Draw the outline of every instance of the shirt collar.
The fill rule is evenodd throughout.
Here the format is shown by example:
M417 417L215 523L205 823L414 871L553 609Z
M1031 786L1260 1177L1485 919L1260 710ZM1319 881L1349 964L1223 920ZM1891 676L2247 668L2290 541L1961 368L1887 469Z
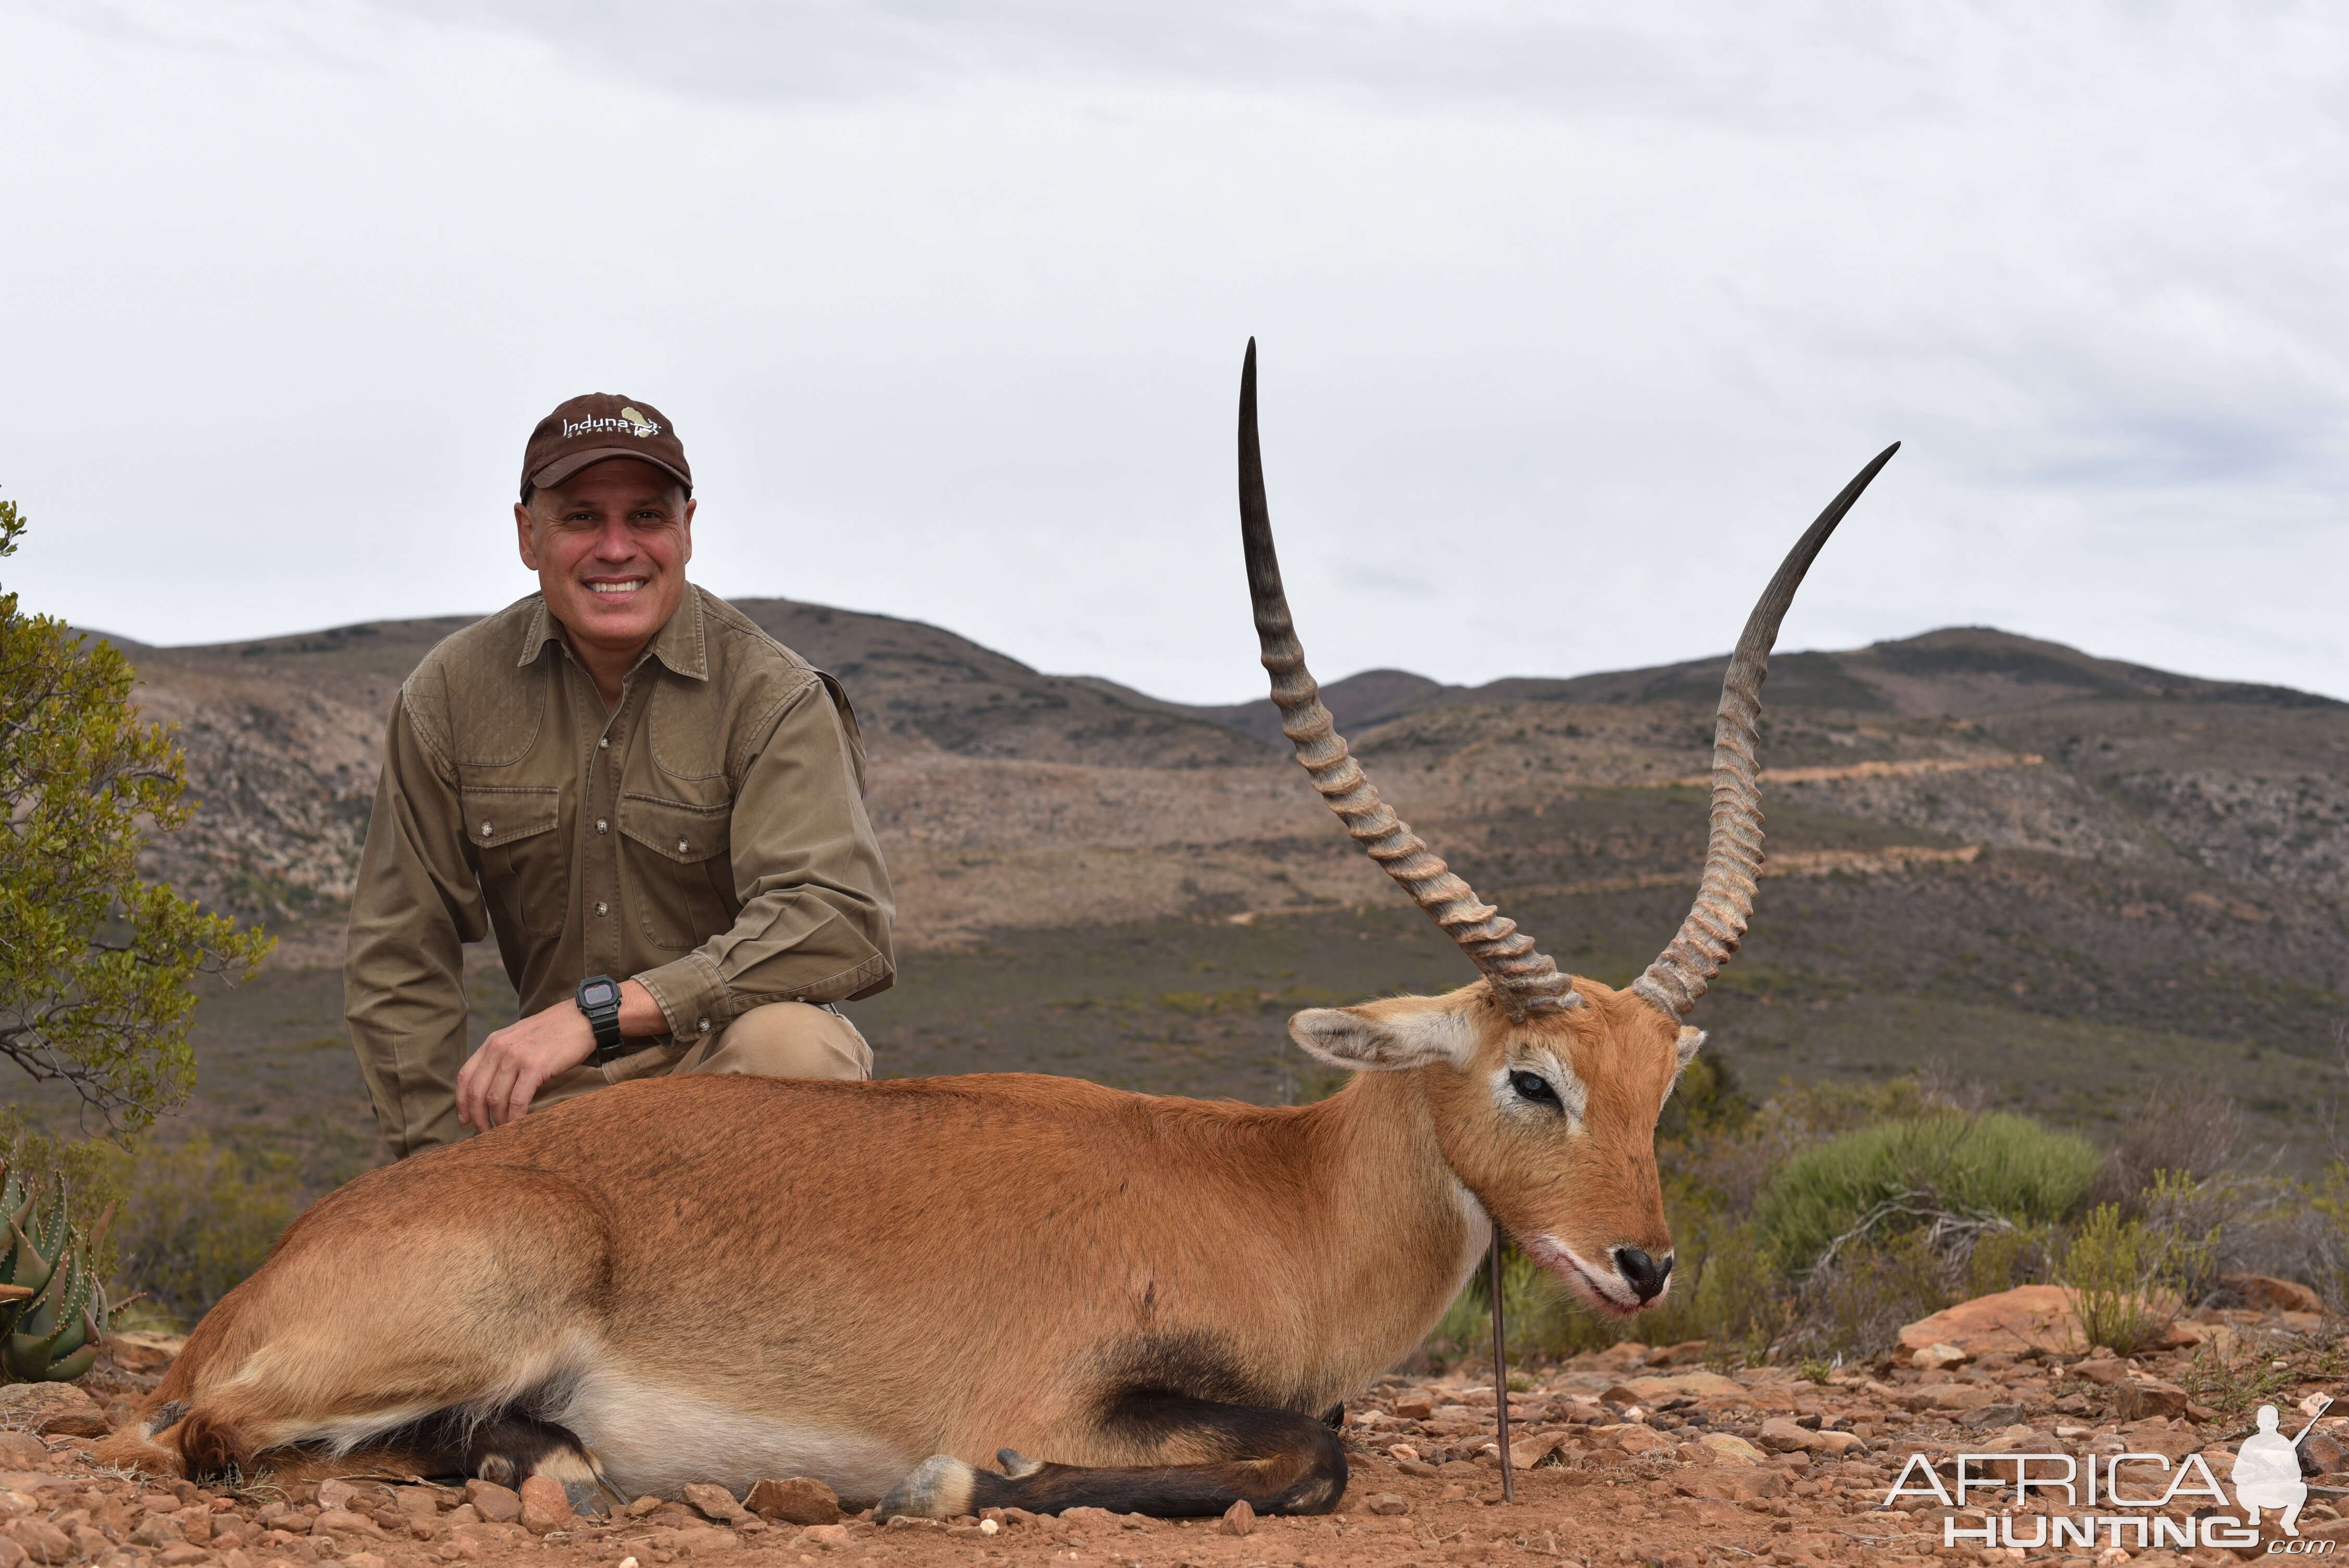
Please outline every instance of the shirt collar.
M695 680L709 678L704 611L699 589L689 583L679 607L654 638L647 652L673 672ZM517 665L523 667L536 662L549 643L562 644L564 631L541 594L528 621Z
M709 678L703 608L700 591L689 583L678 608L653 640L649 652L673 672L695 680Z

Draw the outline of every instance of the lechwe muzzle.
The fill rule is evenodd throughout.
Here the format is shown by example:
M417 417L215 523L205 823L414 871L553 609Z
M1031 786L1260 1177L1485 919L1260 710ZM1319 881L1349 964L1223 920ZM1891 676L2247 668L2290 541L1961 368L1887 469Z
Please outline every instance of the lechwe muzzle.
M1327 1511L1346 1490L1342 1404L1415 1348L1503 1227L1599 1309L1629 1314L1668 1289L1672 1258L1652 1153L1655 1118L1700 1037L1678 1023L1743 933L1760 854L1752 724L1769 642L1803 568L1882 459L1806 534L1751 621L1729 674L1705 890L1681 936L1630 991L1565 975L1388 811L1335 734L1296 645L1274 561L1257 443L1252 345L1239 428L1244 538L1268 668L1299 754L1352 833L1474 957L1485 978L1450 993L1299 1013L1290 1028L1305 1049L1359 1072L1338 1094L1309 1107L1260 1107L1128 1094L1074 1079L1018 1074L854 1084L698 1076L625 1083L364 1176L316 1205L199 1325L162 1381L96 1457L161 1474L272 1472L284 1484L344 1472L559 1482L576 1508L714 1481L741 1495L761 1478L817 1477L853 1508L946 1518L996 1505L1047 1513L1082 1504L1159 1515Z
M1263 661L1285 733L1315 786L1354 839L1475 962L1509 1030L1490 1085L1495 1105L1529 1135L1551 1110L1577 1134L1554 1150L1554 1171L1591 1160L1602 1147L1624 1181L1607 1205L1590 1205L1591 1186L1612 1187L1603 1171L1581 1171L1578 1181L1524 1169L1502 1191L1557 1197L1554 1213L1504 1200L1489 1206L1525 1249L1592 1306L1616 1315L1637 1312L1668 1291L1673 1258L1655 1191L1651 1133L1663 1096L1702 1043L1701 1031L1678 1026L1739 946L1750 920L1764 850L1757 758L1761 688L1778 629L1808 568L1835 529L1899 446L1888 446L1848 483L1795 543L1753 610L1729 663L1716 721L1709 846L1698 895L1677 935L1630 989L1654 1017L1621 1020L1622 1041L1602 1047L1574 1017L1611 989L1567 975L1515 922L1484 901L1386 805L1339 733L1305 663L1282 583L1268 518L1257 415L1256 346L1251 339L1244 363L1239 420L1240 506L1245 558ZM1327 1048L1333 1014L1315 1011L1294 1020L1291 1032L1306 1050L1351 1067L1376 1065ZM1667 1053L1636 1042L1671 1025L1670 1070L1650 1100ZM1625 1119L1591 1114L1594 1092Z

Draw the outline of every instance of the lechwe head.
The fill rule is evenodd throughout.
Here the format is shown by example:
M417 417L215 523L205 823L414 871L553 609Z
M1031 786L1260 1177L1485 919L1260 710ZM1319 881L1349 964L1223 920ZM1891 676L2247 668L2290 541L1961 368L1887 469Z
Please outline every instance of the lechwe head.
M1244 365L1239 435L1240 498L1245 553L1262 655L1285 732L1315 785L1357 841L1466 953L1484 978L1443 997L1404 997L1297 1015L1289 1027L1300 1047L1332 1065L1371 1071L1422 1070L1437 1136L1451 1169L1494 1221L1588 1303L1606 1313L1631 1315L1668 1291L1674 1260L1653 1153L1654 1128L1663 1103L1704 1038L1682 1022L1738 946L1750 917L1764 842L1755 758L1760 690L1778 626L1813 558L1899 444L1866 466L1797 542L1755 606L1730 661L1717 717L1709 847L1697 900L1677 935L1627 992L1564 974L1515 923L1484 902L1384 804L1338 733L1306 666L1283 590L1269 524L1257 424L1255 343Z

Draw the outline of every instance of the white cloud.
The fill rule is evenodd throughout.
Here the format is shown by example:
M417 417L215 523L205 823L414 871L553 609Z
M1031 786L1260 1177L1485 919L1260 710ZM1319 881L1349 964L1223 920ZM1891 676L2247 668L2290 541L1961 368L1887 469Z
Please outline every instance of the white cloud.
M1811 576L1788 644L1835 646L1955 623L1994 624L2147 663L2349 695L2344 444L2344 25L2325 7L1176 5L327 5L0 6L10 231L0 258L0 481L36 524L3 580L35 605L154 641L214 640L374 617L487 608L527 591L504 522L523 437L557 398L592 387L650 399L677 419L703 481L699 575L723 593L782 593L935 620L1050 669L1096 671L1174 697L1233 700L1257 689L1234 538L1231 420L1241 344L1261 337L1270 495L1308 645L1324 676L1392 664L1454 680L1619 666L1718 651L1800 525L1887 439L1909 443Z

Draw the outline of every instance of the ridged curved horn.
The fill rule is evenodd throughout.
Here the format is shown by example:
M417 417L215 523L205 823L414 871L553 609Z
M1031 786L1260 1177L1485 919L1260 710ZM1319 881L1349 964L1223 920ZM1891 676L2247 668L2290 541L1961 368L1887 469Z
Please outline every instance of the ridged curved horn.
M1687 1015L1739 946L1751 916L1764 843L1756 759L1761 689L1778 628L1810 564L1852 505L1899 448L1897 441L1868 463L1817 518L1787 555L1751 614L1728 665L1717 718L1708 852L1699 893L1680 932L1632 987L1632 991L1673 1019Z
M1286 599L1268 521L1257 418L1255 341L1250 339L1244 365L1238 432L1240 511L1245 556L1263 664L1271 676L1270 696L1282 715L1283 729L1319 792L1353 838L1458 944L1483 973L1513 1019L1581 1006L1569 980L1512 921L1486 904L1385 805L1338 734L1304 659Z

